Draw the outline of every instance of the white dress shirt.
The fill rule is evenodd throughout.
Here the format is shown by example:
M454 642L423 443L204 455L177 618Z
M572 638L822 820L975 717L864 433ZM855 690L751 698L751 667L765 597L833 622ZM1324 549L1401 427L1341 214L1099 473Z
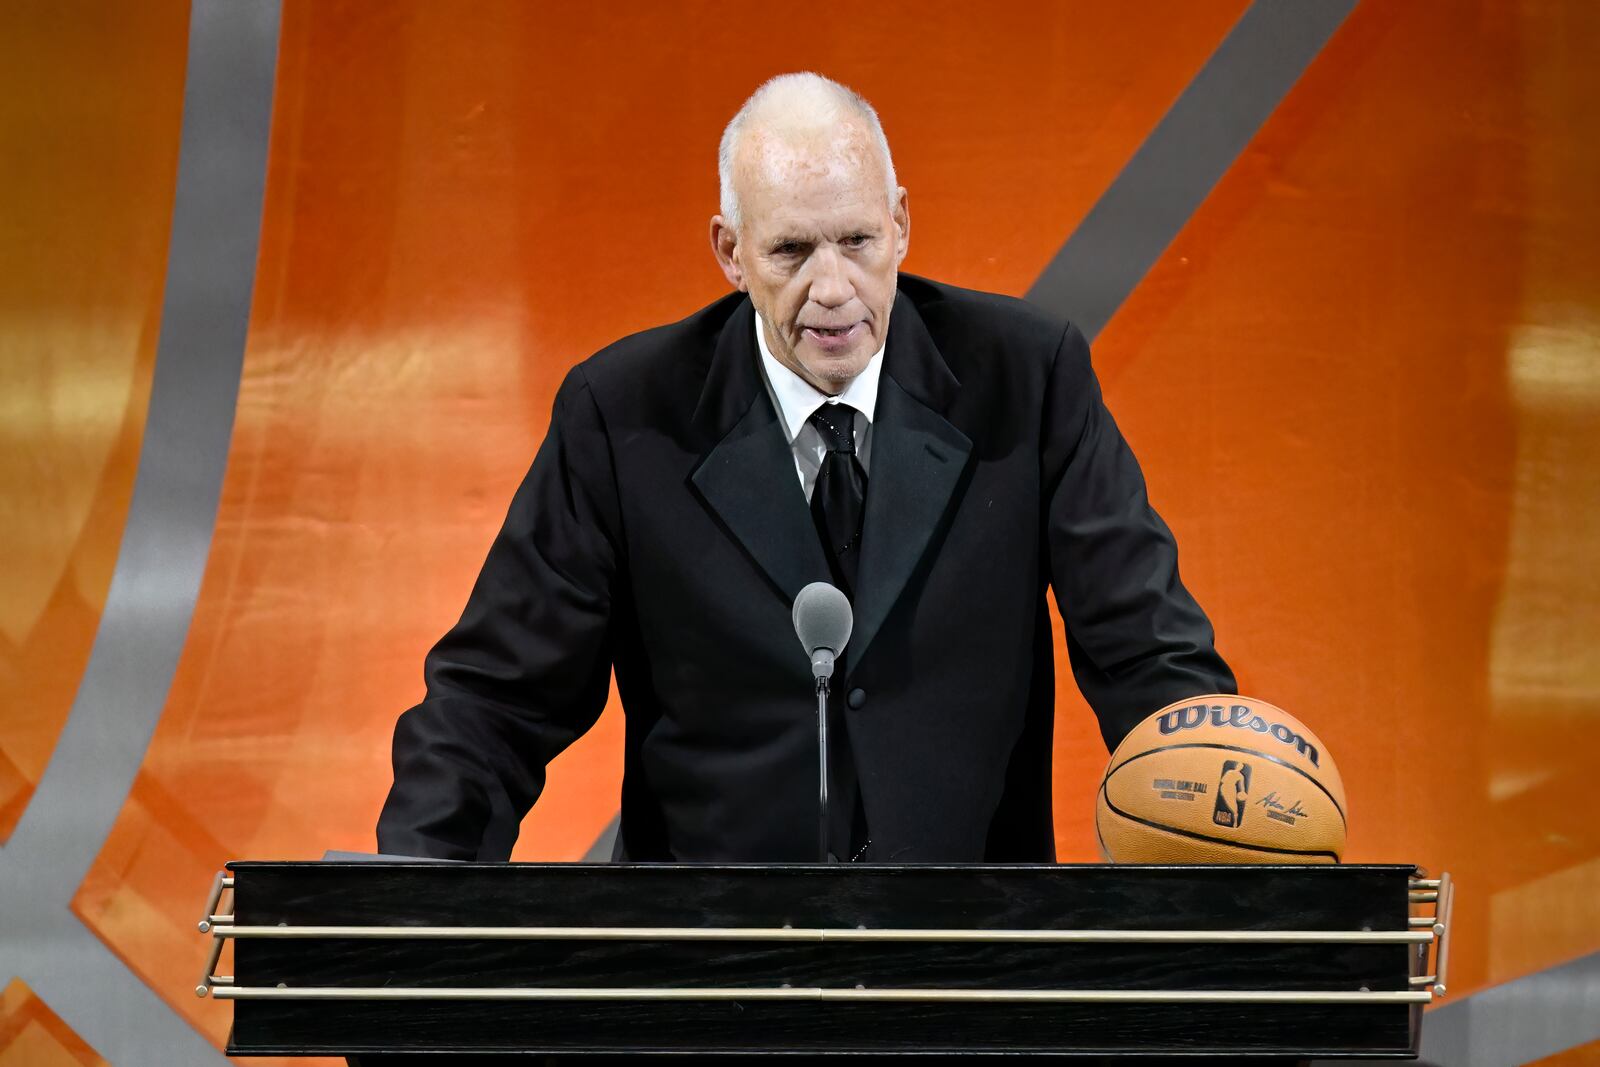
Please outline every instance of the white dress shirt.
M768 347L762 317L756 314L755 329L765 384L794 457L798 476L808 502L826 451L820 431L809 422L810 416L824 403L846 403L855 409L854 423L856 455L864 470L870 474L871 432L884 353L883 346L871 357L863 371L835 397L822 393L775 358Z

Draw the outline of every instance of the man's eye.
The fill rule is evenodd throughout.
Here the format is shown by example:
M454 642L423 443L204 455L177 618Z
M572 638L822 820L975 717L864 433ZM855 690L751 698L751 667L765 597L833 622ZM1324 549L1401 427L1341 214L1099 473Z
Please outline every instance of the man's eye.
M774 254L782 256L790 256L798 254L801 250L801 246L796 242L785 242L773 248Z
M862 247L868 243L870 239L868 235L862 234L853 234L845 238L844 244L850 248L857 249Z

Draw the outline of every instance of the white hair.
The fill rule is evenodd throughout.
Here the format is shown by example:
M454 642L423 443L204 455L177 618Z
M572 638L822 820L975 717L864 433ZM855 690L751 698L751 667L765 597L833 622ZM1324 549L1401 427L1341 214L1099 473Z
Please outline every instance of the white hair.
M844 114L852 114L865 124L881 156L885 174L887 201L892 212L897 200L897 181L888 142L876 112L864 98L844 85L812 72L783 74L768 80L754 92L725 127L720 143L718 157L721 214L728 225L736 231L741 223L740 204L733 178L734 164L743 132L754 116L777 118L777 127L787 129L820 129L835 125Z

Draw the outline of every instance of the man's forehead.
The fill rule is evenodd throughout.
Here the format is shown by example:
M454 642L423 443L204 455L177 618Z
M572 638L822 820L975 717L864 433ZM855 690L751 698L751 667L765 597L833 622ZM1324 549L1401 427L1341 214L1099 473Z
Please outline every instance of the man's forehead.
M876 231L880 226L884 203L881 186L864 187L860 182L842 186L832 182L821 184L805 184L767 188L750 206L745 221L749 234L761 240L770 240L837 236L846 232L859 230Z
M756 127L744 140L741 164L736 171L735 179L755 184L782 187L803 176L827 176L850 179L861 173L881 181L881 162L868 134L857 122L841 121L827 126L796 128Z

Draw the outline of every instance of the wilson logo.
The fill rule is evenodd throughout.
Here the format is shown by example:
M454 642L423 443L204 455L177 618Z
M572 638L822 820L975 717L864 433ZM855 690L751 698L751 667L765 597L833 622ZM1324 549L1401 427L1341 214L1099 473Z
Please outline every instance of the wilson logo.
M1246 730L1269 735L1276 740L1293 748L1314 766L1320 766L1318 749L1297 732L1284 724L1269 722L1248 706L1240 704L1230 706L1196 704L1172 710L1161 715L1158 721L1159 732L1165 736L1206 725Z

